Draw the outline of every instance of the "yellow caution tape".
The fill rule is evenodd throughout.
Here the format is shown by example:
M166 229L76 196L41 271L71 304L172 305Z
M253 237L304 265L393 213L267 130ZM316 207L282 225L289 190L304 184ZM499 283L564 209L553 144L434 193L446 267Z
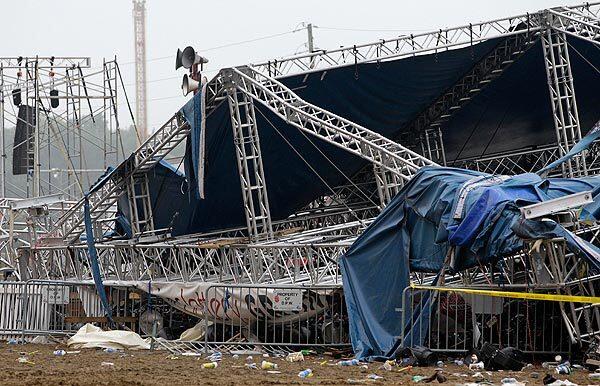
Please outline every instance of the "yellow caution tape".
M515 292L491 290L449 287L429 286L417 285L411 282L410 287L416 289L449 292L454 292L484 296L521 299L562 302L587 303L591 304L600 303L600 297L564 295L556 294L535 293L527 292Z

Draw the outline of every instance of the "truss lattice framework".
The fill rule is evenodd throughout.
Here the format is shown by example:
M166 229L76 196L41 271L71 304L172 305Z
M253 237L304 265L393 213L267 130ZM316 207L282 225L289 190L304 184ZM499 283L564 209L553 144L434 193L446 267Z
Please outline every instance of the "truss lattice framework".
M182 116L178 113L152 135L135 151L127 164L123 168L122 173L114 172L101 187L93 191L88 197L92 221L98 228L98 234L103 234L104 227L109 226L110 220L103 217L107 210L113 206L124 191L129 177L133 175L141 175L151 169L183 140L189 134L189 126ZM69 243L77 242L84 229L84 200L82 199L67 212L57 221L55 230Z
M240 69L236 68L231 69L237 76L236 88L273 112L290 124L305 132L367 160L396 175L405 181L409 180L419 168L429 165L435 165L435 163L405 147L379 134L303 100L285 86L276 80L251 68Z
M440 51L467 46L490 39L538 31L540 27L539 13L534 13L513 16L479 23L472 23L467 25L424 33L405 35L388 39L382 39L375 42L350 46L331 50L321 50L311 53L258 63L254 65L258 70L275 77L313 71L323 70L339 66L370 62L380 61ZM556 8L556 12L568 12L571 18L578 20L585 17L587 21L597 16L599 11L599 3L586 3L580 5Z
M275 241L250 244L239 244L240 239L215 239L202 242L197 240L194 244L172 244L168 243L152 244L97 244L100 267L105 280L124 280L207 281L246 283L296 283L303 282L314 284L330 281L340 282L337 259L351 244L355 238L371 220L349 222L293 234ZM57 279L76 278L80 280L91 280L87 247L82 245L70 246L33 248L35 265L30 268L35 277Z

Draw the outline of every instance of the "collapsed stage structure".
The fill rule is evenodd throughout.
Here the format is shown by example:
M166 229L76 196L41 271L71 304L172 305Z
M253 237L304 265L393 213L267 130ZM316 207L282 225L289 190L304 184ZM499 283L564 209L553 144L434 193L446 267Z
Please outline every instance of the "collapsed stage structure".
M576 6L559 7L511 17L296 56L221 70L214 78L204 83L195 96L123 162L107 170L81 199L54 214L36 209L61 204L47 197L34 197L5 208L5 220L25 216L30 230L26 247L15 246L12 225L3 258L21 282L53 281L55 286L96 283L98 299L107 315L116 307L103 286L136 288L162 298L179 310L196 315L221 329L221 335L205 336L206 343L251 341L255 344L348 344L347 320L338 260L390 202L423 167L452 166L501 177L537 171L566 155L600 117L596 111L600 81L600 2ZM440 350L467 350L485 340L538 352L567 351L571 345L589 342L600 330L600 316L593 306L564 305L543 311L551 315L534 328L551 331L552 341L537 341L531 328L540 312L522 301L496 304L491 311L458 294L423 304L424 295L415 292L407 295L422 307L438 307L438 318L427 318L429 337L418 341ZM595 294L598 276L582 271L576 256L564 247L565 240L553 237L534 249L527 247L457 272L445 270L441 278L429 269L411 273L413 281L423 284L444 282L447 286L524 291L537 287L548 293ZM595 174L600 167L596 143L550 171L550 175L575 178ZM185 174L163 159L186 140ZM583 239L596 242L597 224L571 218ZM505 336L523 318L525 306L527 328ZM399 322L412 316L406 306L396 310ZM318 328L307 321L320 319L318 338L305 331ZM277 300L284 291L291 299L288 309ZM296 332L285 334L266 325L276 324ZM530 274L530 261L546 274ZM557 337L566 331L567 341Z

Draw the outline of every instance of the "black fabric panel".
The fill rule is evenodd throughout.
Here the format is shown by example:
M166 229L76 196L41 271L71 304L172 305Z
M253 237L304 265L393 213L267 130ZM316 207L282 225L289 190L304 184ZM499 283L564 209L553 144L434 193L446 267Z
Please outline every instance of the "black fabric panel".
M498 44L496 40L461 49L385 62L343 67L279 79L306 100L391 138L399 138L404 127L446 90L471 69L473 65ZM541 47L537 44L503 74L454 115L444 129L445 146L449 160L546 144L555 141L555 137ZM345 182L345 178L321 153L326 154L344 174L351 176L366 165L366 161L345 151L312 137L310 141L297 129L275 116L259 103L255 104L272 219L284 219L330 189L326 185L335 186ZM198 200L186 196L181 203L180 214L174 221L174 234L186 234L233 227L246 227L228 108L226 101L216 108L206 121L206 161L205 200ZM598 117L597 106L600 101L597 91L600 85L600 76L575 53L570 52L582 126L588 129ZM585 42L571 41L572 45L586 55L591 62L600 67L600 50ZM161 225L171 222L172 213L165 210ZM180 188L181 182L169 179L170 183ZM302 158L308 162L314 170L307 166Z

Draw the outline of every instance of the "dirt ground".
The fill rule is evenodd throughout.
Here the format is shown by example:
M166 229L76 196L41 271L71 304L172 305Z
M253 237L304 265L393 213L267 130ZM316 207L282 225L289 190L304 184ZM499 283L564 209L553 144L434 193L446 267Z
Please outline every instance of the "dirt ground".
M203 369L204 358L181 356L173 359L167 351L129 351L117 353L108 353L94 349L83 349L80 353L55 356L52 352L57 349L70 350L61 345L10 345L0 342L0 385L162 385L166 384L187 385L201 384L206 385L289 384L396 384L417 385L411 380L414 375L430 375L435 372L434 368L414 368L400 372L396 366L391 372L381 368L381 363L370 363L367 370L360 367L342 367L333 365L337 360L325 357L310 356L304 362L288 363L281 357L264 358L258 354L252 357L258 363L264 359L278 364L280 373L273 374L261 369L247 369L244 365L247 356L243 355L236 359L226 353L217 369ZM475 378L467 368L452 364L444 366L444 375L448 377L447 385L467 384L485 379L499 386L502 378L511 377L528 385L543 385L542 380L547 371L538 365L523 372L482 372L483 378ZM600 384L589 379L587 370L577 369L569 376L554 376L559 379L567 379L579 385ZM315 375L307 379L298 378L298 372L310 367ZM27 357L31 363L18 363L22 352L28 353ZM371 373L384 377L376 381L367 379ZM538 373L539 377L532 377L532 372Z

